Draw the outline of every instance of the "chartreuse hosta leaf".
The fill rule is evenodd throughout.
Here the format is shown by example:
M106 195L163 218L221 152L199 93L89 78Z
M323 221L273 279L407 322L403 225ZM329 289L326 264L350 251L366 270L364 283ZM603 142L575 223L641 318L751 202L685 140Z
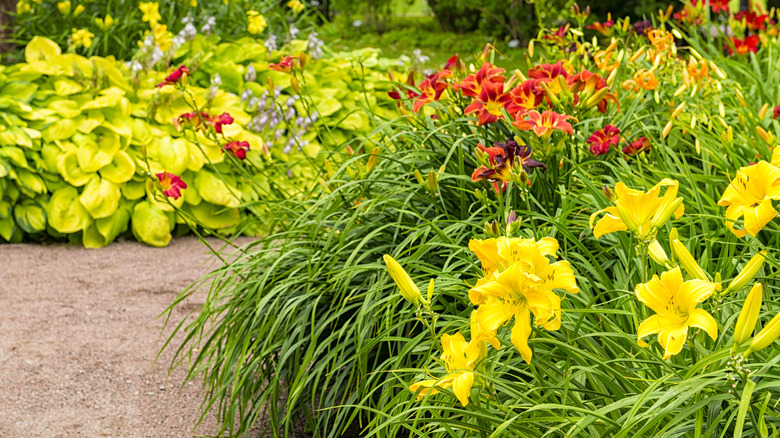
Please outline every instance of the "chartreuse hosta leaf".
M174 224L170 215L148 201L142 201L135 205L131 218L132 230L137 239L152 246L163 247L167 245L171 239L171 232Z
M38 61L52 61L53 59L61 54L61 47L53 41L47 38L35 36L30 41L25 48L25 59L27 63L30 63Z
M0 219L0 236L7 241L11 241L14 234L16 230L16 223L11 215L10 216Z
M187 140L182 138L172 139L169 137L162 137L157 144L157 159L165 171L172 173L176 175L180 175L186 170L189 159L189 150L187 146Z
M30 234L40 232L46 229L47 222L46 213L42 205L31 199L27 199L14 207L13 215L16 222L23 231Z
M79 201L79 194L77 189L73 187L66 187L57 190L52 194L46 209L49 225L55 230L59 232L68 234L77 232L81 230L86 222L91 220L88 214Z
M212 204L204 201L196 205L190 205L185 208L196 218L198 222L209 228L216 229L223 229L238 225L240 218L240 213L238 209L234 208L228 208Z
M18 169L16 172L16 178L19 185L19 188L29 196L33 197L37 194L41 194L46 193L47 189L46 185L40 176L24 169Z
M64 78L60 78L54 81L54 88L57 95L62 96L66 96L81 92L83 88L80 84L70 79Z
M121 192L119 186L105 179L95 176L89 182L84 189L79 198L81 203L93 219L97 219L107 217L111 215L117 210L121 196Z
M86 112L86 115L83 114L76 118L76 123L78 127L78 131L82 133L87 134L91 133L94 129L101 125L105 120L105 118L102 112L98 110L90 110Z
M142 198L146 193L145 182L147 181L144 179L132 179L120 185L120 189L122 194L126 199L131 200L136 200Z
M87 248L99 248L105 246L110 243L121 233L127 230L131 214L131 204L127 204L119 207L111 216L94 220L88 220L88 223L84 230L82 243Z
M49 142L57 140L63 140L71 138L77 131L77 126L73 120L69 119L61 119L50 126L42 132L43 139Z
M240 206L240 200L237 198L238 192L235 188L230 187L221 179L213 173L204 169L198 172L194 180L195 187L204 201L221 206L236 207Z
M114 156L112 162L100 169L99 173L103 178L116 184L120 184L130 181L135 173L136 167L135 163L127 152L119 150Z
M30 170L32 170L28 164L27 159L23 150L19 148L11 146L8 146L0 148L0 157L6 157L10 163L16 166Z
M81 134L74 135L73 141L78 147L77 157L80 167L87 172L94 172L102 168L112 162L115 155L122 145L118 134L101 126L97 128L88 136Z
M57 159L57 169L65 181L76 187L80 187L87 183L94 175L94 173L87 173L79 166L77 152L75 151L71 151L60 155Z

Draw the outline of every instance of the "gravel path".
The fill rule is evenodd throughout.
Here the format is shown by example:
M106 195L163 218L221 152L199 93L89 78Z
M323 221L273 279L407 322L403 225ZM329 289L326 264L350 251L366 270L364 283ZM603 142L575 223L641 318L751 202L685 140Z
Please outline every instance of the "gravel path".
M199 382L188 383L180 390L184 370L178 370L169 376L167 372L173 353L172 349L166 350L157 363L152 364L168 333L161 336L162 320L156 318L174 299L178 292L210 270L213 262L206 247L194 237L173 239L168 248L152 248L133 242L119 242L97 250L88 250L72 245L0 245L0 392L0 437L183 437L214 434L216 424L213 418L208 418L194 431L201 399ZM174 323L205 300L205 289L173 313Z

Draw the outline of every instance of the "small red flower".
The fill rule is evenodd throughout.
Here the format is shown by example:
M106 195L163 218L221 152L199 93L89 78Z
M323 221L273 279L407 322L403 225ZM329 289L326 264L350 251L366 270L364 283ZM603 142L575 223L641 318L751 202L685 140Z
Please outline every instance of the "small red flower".
M175 200L181 196L180 190L186 189L187 185L180 177L166 172L156 174L156 175L164 195L172 198Z
M521 170L527 174L534 168L538 167L547 170L545 165L531 158L532 150L529 146L518 144L515 140L508 138L506 142L496 142L493 147L485 147L481 144L477 145L481 151L488 155L488 163L490 167L483 165L478 167L472 174L472 181L476 182L482 180L486 180L492 183L501 182L505 183L512 180L512 174L514 170L520 171Z
M773 112L773 118L776 119L780 117L780 105L778 105L774 107Z
M625 154L630 155L634 155L649 148L650 146L649 140L644 136L639 137L628 145L623 148L622 151Z
M273 64L273 63L269 65L269 68L273 70L285 73L291 73L293 67L297 65L297 58L291 55L287 55L279 63Z
M486 61L476 74L468 75L461 83L453 85L453 88L462 91L463 95L475 98L479 97L482 87L482 83L487 81L494 82L505 82L506 78L501 74L505 72L504 69L497 67Z
M736 53L740 55L744 55L750 52L756 53L758 50L759 37L756 34L751 36L747 36L743 39L739 39L734 37L731 38L731 44L727 44L725 47L728 51L730 55Z
M560 130L572 136L573 131L573 126L567 121L571 116L559 114L552 111L546 111L541 114L535 110L531 110L524 114L529 119L521 119L515 120L512 124L520 130L533 130L538 137L547 137L551 135L554 130Z
M494 122L503 117L502 109L511 101L511 97L504 93L504 82L498 82L486 81L481 83L481 89L479 97L474 99L471 104L464 109L464 114L470 114L478 111L478 126Z
M569 28L568 24L564 26L560 26L558 30L550 34L544 35L545 39L551 40L561 47L565 42L565 36Z
M155 86L159 88L169 85L174 85L180 81L185 74L189 77L190 71L187 66L181 65L162 82Z
M246 158L246 152L250 149L250 145L248 141L231 141L224 146L223 149L233 154L237 158L242 160Z
M595 132L589 137L587 141L590 145L590 150L592 154L596 156L606 154L609 150L611 145L617 146L620 140L619 136L620 130L616 127L612 125L606 125L605 127Z
M214 127L216 132L220 134L222 133L222 125L231 125L234 121L233 117L226 113L222 113L221 115L213 117L209 120Z
M444 68L446 70L462 72L465 71L465 65L464 63L457 54L454 54L447 62Z
M563 76L566 80L569 76L563 65L562 61L559 61L555 64L539 64L528 70L528 77L532 79L538 79L548 81L554 80L557 76Z
M413 112L418 112L421 107L426 104L434 101L438 101L442 94L448 87L447 81L442 80L452 75L450 70L442 70L428 77L419 84L420 93L413 106Z

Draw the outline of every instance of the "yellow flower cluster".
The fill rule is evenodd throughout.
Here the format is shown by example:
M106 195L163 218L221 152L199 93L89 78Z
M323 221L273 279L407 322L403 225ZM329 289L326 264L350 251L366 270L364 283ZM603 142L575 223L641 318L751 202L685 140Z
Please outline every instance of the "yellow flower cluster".
M305 7L303 3L299 0L290 0L287 4L287 5L295 14L299 14L303 11Z
M727 207L725 214L726 225L737 237L744 237L746 233L754 236L770 222L778 214L771 201L780 199L780 147L775 147L771 163L764 161L739 169L720 199L717 205ZM740 217L744 217L742 230L734 227L735 223Z
M248 23L248 27L247 29L250 34L259 34L263 32L267 27L267 21L263 15L260 15L257 11L251 10L246 12L247 16Z
M154 28L159 21L161 20L161 16L159 12L159 4L156 2L141 2L139 5L139 9L142 13L142 21L150 23L150 27Z
M92 45L93 39L95 35L86 29L80 29L78 30L74 28L72 31L71 40L72 44L76 47L82 46L89 49Z

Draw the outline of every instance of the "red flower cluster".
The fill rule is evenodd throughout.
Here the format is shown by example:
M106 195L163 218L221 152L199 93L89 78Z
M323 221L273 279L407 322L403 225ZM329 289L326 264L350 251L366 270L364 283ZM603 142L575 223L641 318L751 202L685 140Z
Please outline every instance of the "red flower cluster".
M248 141L231 141L224 146L223 149L231 153L237 158L242 160L246 158L246 152L250 149L250 145Z
M773 119L777 119L780 118L780 105L778 105L774 107L773 112Z
M174 200L179 198L181 194L180 190L187 189L187 184L178 176L167 172L157 173L156 176L162 189L164 195L173 198Z
M233 117L227 113L223 113L218 116L209 116L206 112L201 112L199 114L192 112L179 115L175 123L178 127L185 123L190 124L196 131L207 129L207 126L213 126L217 134L223 134L222 126L232 124L234 121Z
M174 85L178 83L182 78L185 74L189 77L190 72L189 68L183 65L181 65L162 82L155 86L159 88L169 85Z
M586 142L590 145L590 150L593 155L596 156L608 153L611 145L618 145L620 138L619 136L620 130L616 127L612 125L607 125L603 128L598 130L591 135Z
M730 44L726 44L725 48L730 55L736 53L740 55L744 55L750 52L756 53L758 51L759 37L756 35L751 35L741 39L735 37L731 37Z

